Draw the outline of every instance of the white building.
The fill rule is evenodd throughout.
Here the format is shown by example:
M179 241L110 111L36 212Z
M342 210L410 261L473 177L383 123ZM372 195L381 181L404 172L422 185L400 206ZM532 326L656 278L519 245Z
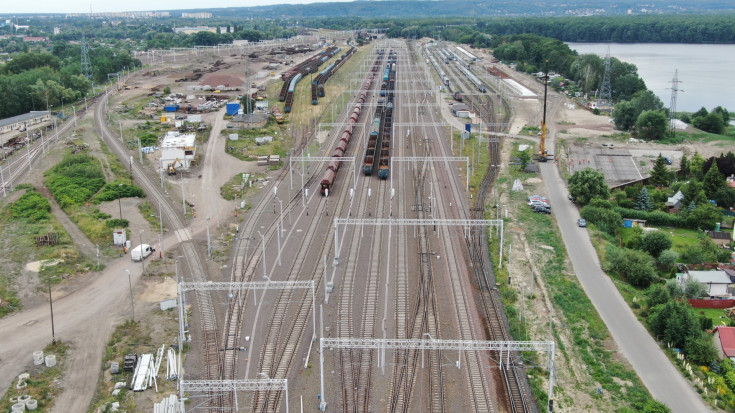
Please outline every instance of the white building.
M714 270L712 271L688 271L686 278L693 279L703 284L707 287L708 295L711 297L716 297L729 296L728 287L731 283L730 278L725 271Z
M210 18L212 17L212 13L206 12L193 12L195 13L189 12L183 12L182 14L182 18L194 18L203 19Z
M167 168L169 163L173 163L176 169L188 170L196 159L196 134L181 134L176 131L166 132L161 145L161 154L160 163L162 168Z
M15 131L23 131L27 128L44 122L50 120L50 112L46 111L32 111L28 113L0 120L0 134Z

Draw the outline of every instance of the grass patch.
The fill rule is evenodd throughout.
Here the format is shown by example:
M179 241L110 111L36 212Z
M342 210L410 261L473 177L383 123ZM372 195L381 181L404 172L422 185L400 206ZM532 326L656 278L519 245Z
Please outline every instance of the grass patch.
M243 182L243 173L236 174L229 180L220 188L220 193L223 198L229 201L244 197L250 188L247 183L248 182ZM259 177L251 174L248 180L253 181Z
M157 211L154 210L152 205L146 200L138 205L138 208L141 214L146 220L150 225L150 229L157 232L160 231L161 225Z
M258 129L225 130L221 131L223 135L228 135L236 132L238 136L238 141L227 140L225 151L239 159L247 161L256 161L258 156L264 156L274 154L280 155L283 159L287 155L290 148L290 138L287 133L287 128L278 124L270 117L265 127ZM272 135L273 139L271 143L260 145L256 144L255 138Z
M18 382L17 376L14 380L6 393L0 402L0 410L8 412L14 403L11 399L26 395L38 401L38 411L45 412L50 410L54 403L54 399L62 390L60 382L66 367L66 357L70 347L69 345L58 340L56 344L49 344L44 350L44 355L48 355L52 354L56 356L57 364L52 367L47 367L43 364L39 366L32 365L25 371L31 376L26 381L26 387L19 389L15 389Z
M510 204L518 207L517 219L521 228L534 228L524 234L528 242L551 247L553 252L539 248L536 257L536 267L545 284L551 301L559 317L555 318L555 334L562 328L573 346L567 346L557 337L558 348L565 359L579 361L590 378L576 376L582 388L589 388L597 407L604 410L608 399L613 410L628 409L639 409L650 397L634 372L618 360L606 346L611 337L609 331L579 283L568 268L565 246L551 216L534 213L524 205L528 193L509 193ZM514 339L526 339L524 326L517 316L518 292L507 283L507 270L505 264L503 269L494 269ZM547 398L546 389L547 371L535 369L528 372L533 392L540 405L545 405ZM566 396L564 386L557 388L556 407L562 409L572 406L575 401ZM491 239L491 256L496 257L498 252L497 237ZM512 180L516 177L522 179L528 175L511 169ZM604 398L593 393L600 386L606 394ZM629 382L632 386L620 386L620 381Z

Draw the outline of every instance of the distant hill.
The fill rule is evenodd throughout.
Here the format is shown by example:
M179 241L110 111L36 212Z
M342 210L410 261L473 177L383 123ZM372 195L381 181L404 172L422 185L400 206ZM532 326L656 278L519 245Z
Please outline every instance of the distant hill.
M553 0L520 2L516 0L486 1L480 0L462 0L456 1L436 0L432 1L400 0L358 0L351 2L272 5L255 7L196 9L200 12L211 12L218 17L283 18L363 17L368 18L452 17L566 16L666 14L691 14L735 12L735 4L730 0L706 0L702 1L664 0L621 0L614 2L603 0ZM185 10L170 11L175 16Z

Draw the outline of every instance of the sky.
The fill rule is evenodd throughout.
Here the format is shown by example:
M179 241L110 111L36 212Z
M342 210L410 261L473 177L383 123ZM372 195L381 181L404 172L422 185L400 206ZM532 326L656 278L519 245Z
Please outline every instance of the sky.
M102 0L35 0L26 2L22 1L0 0L0 13L4 14L23 13L90 13L90 5L93 12L145 11L160 10L189 9L204 8L247 7L277 4L302 4L318 2L332 2L341 0L218 0L214 2L209 2L205 0L178 0L174 2L152 2L148 0L126 0L122 1Z

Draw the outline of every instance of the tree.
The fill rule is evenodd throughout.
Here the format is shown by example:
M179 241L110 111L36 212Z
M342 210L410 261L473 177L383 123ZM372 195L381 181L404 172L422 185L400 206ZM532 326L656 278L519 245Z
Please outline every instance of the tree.
M529 162L531 158L530 150L526 148L526 150L519 152L518 155L520 165L520 170L524 171Z
M673 250L668 249L661 252L656 261L658 266L662 270L667 271L671 269L679 258L679 254Z
M722 115L717 113L712 112L702 117L693 117L692 122L693 126L706 132L717 134L722 134L724 130L724 124Z
M665 285L658 284L652 286L647 293L648 296L647 301L648 307L651 308L658 305L667 303L671 300L671 296L668 290Z
M641 249L651 255L652 257L657 258L665 250L670 249L673 243L669 235L662 231L648 231L641 237Z
M723 188L726 182L726 177L721 174L717 165L717 162L712 162L711 166L704 176L703 181L703 188L708 199L711 199L714 195L718 191Z
M722 219L722 215L718 209L708 202L706 202L696 206L694 210L688 212L686 218L687 225L691 228L696 229L712 229L715 227L715 223Z
M649 325L657 338L677 348L683 348L687 340L691 338L697 338L700 332L699 320L697 318L688 302L672 300L664 304L651 308L648 320Z
M691 174L695 179L700 180L702 179L704 171L704 165L706 161L698 152L695 152L690 162L690 170Z
M692 179L686 184L682 185L680 189L684 197L683 203L689 204L693 203L696 208L696 204L706 202L707 200L703 187L702 183Z
M716 201L717 205L723 208L730 208L735 207L735 188L729 187L726 186L717 191L713 196L712 199Z
M631 102L636 109L637 113L639 114L645 111L660 111L664 109L664 105L662 101L651 91L644 88L644 89L636 93Z
M661 111L648 110L640 113L636 122L636 128L638 131L640 137L647 140L658 140L664 137L667 127L667 119L665 114Z
M695 299L706 296L708 295L708 291L706 286L702 283L692 278L687 278L682 284L682 289L684 296L688 299Z
M606 184L604 175L600 172L591 168L586 168L582 170L575 172L569 180L569 189L570 193L576 200L577 204L584 206L588 204L592 199L597 198L607 199L610 193L608 185Z
M647 211L651 211L653 208L653 204L651 198L648 193L647 189L645 187L640 190L635 207L635 209L640 210Z
M722 118L723 120L723 124L727 125L729 123L730 119L730 115L727 109L720 107L722 106L717 106L712 110L712 114L713 113L719 114Z
M672 299L679 299L683 297L683 292L680 285L676 279L670 279L666 281L665 286L668 291Z
M706 108L702 107L700 109L692 114L692 118L701 117L708 115L708 112Z
M699 365L708 365L717 359L717 352L713 344L711 336L703 331L701 331L695 336L689 337L685 342L684 351L688 359Z
M654 186L661 187L668 186L671 179L671 174L666 166L665 160L660 153L654 162L653 168L651 172L650 181Z
M630 130L635 124L638 117L638 113L634 105L629 101L621 101L615 105L613 113L614 122L617 129L625 131Z
M651 256L644 252L625 248L609 247L607 251L607 263L609 266L609 270L627 279L630 284L636 287L647 288L656 277L656 273Z
M687 154L683 154L681 159L680 162L680 168L681 172L685 177L690 175L690 171L689 161L688 159L686 155Z

